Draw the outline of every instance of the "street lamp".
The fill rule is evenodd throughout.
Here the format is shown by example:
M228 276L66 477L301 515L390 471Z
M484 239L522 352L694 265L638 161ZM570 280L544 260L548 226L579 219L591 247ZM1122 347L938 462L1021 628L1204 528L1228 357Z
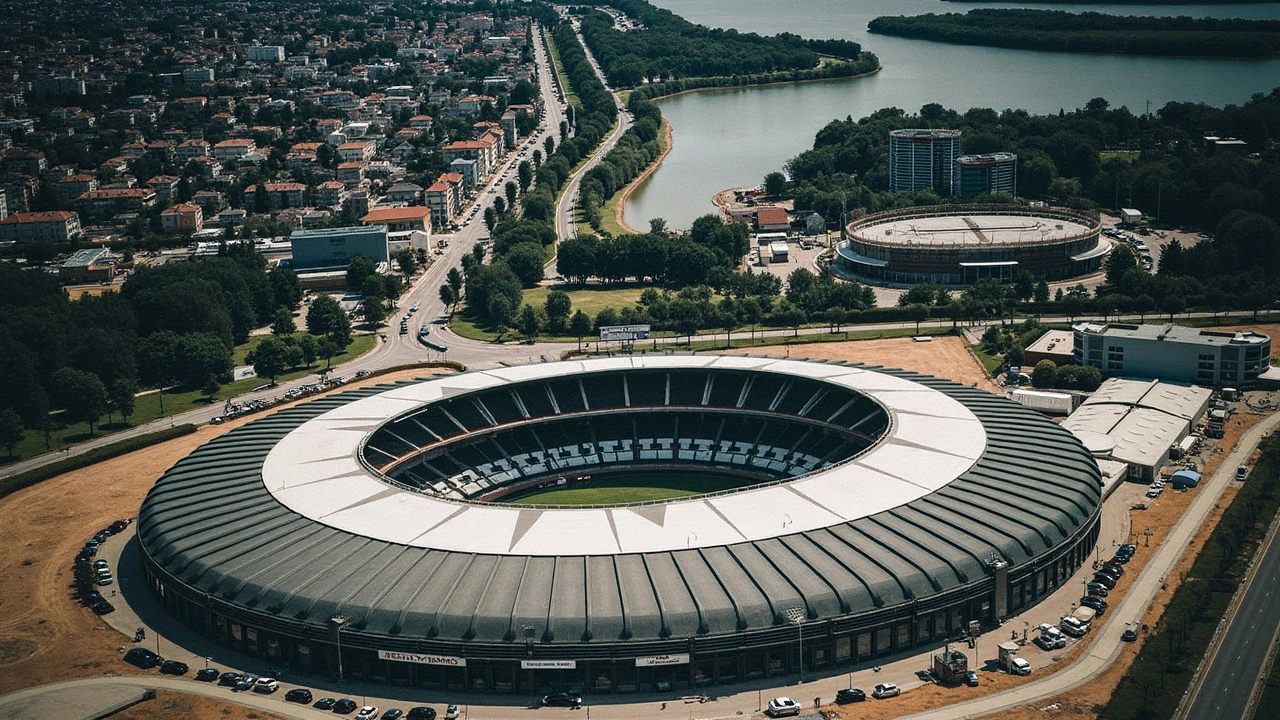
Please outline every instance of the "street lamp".
M800 606L794 606L787 609L785 612L788 621L797 626L798 632L799 667L800 683L804 683L803 672L803 623L806 618L806 612L804 607Z
M337 655L339 675L339 683L344 683L344 674L341 649L341 630L348 621L347 617L339 615L331 618L329 622L331 630L335 638L337 646Z

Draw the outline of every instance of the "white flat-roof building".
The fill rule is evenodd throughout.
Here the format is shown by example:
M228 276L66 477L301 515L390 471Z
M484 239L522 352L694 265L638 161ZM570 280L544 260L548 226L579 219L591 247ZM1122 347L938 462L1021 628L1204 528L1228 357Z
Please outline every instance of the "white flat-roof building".
M1133 324L1084 322L1074 325L1074 359L1077 364L1097 366L1105 375L1148 377L1196 383L1208 386L1244 388L1253 387L1270 366L1271 340L1268 335L1252 332L1215 331L1167 324Z

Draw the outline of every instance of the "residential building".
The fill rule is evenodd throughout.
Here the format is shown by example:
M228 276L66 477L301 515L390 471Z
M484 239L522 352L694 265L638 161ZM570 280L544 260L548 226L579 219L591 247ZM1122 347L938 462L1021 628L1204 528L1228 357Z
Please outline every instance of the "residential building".
M247 138L232 138L217 143L213 149L213 156L218 160L224 162L236 161L250 153L256 152L256 144L254 140Z
M1017 155L1005 152L961 156L955 160L953 196L967 197L987 193L1003 193L1015 196L1017 191L1016 178Z
M1268 335L1252 332L1227 332L1164 324L1133 324L1084 322L1073 326L1075 363L1099 368L1107 376L1143 377L1174 381L1192 382L1207 386L1245 388L1254 386L1259 376L1270 369L1271 340Z
M477 160L473 159L456 158L450 162L450 167L451 173L460 176L467 185L473 187L479 185L482 174L479 169L479 164Z
M949 194L953 185L952 174L955 161L960 155L961 135L960 130L942 129L899 129L890 132L889 162L889 174L890 190L896 192L911 192L934 189L943 194Z
M401 182L393 185L387 190L384 201L390 203L402 203L413 205L422 202L423 188L411 182Z
M56 242L65 242L80 235L81 231L79 215L71 211L49 211L47 212L26 212L9 215L0 221L0 240L22 243L39 241Z
M214 81L215 76L213 68L203 67L196 68L188 68L182 71L183 83L188 86L197 86Z
M178 145L176 149L176 157L179 162L185 164L196 158L211 156L212 152L210 144L206 141L202 139L191 139L183 142Z
M285 48L282 46L253 46L248 48L247 55L249 61L256 62L274 63L283 62L285 58Z
M203 228L203 209L198 205L187 203L181 203L170 207L161 212L160 217L162 229L165 233L176 234L187 232L193 233L200 232Z
M756 210L756 231L760 233L786 232L791 227L786 209L779 207L761 207Z
M389 263L389 255L386 225L373 225L294 231L290 237L293 259L293 270L298 271L346 268L354 256L361 255L371 258L375 263Z
M318 207L341 207L345 197L345 186L341 182L330 180L319 184L316 188L314 196L315 205Z
M364 178L364 164L360 162L343 162L338 165L335 174L337 180L348 186L354 186L360 184Z
M373 159L376 151L376 146L373 141L350 141L342 143L337 149L340 160L344 162L357 162L364 163Z
M424 193L425 204L432 210L432 221L437 226L446 226L452 218L460 213L462 201L462 191L464 179L459 173L444 173Z
M85 192L76 199L76 204L81 211L98 214L111 215L128 212L139 212L155 204L157 193L149 188L107 188Z
M507 109L501 117L499 122L504 138L505 147L510 150L515 148L518 142L517 119L517 115L515 111Z
M55 193L63 204L70 204L78 197L86 192L98 189L99 185L97 178L93 175L81 174L64 176L53 185Z
M430 233L432 228L431 210L427 207L420 206L397 208L379 208L373 210L361 218L361 223L368 225L385 225L390 233L418 230Z
M269 207L258 207L258 185L252 185L245 188L243 198L245 208L257 212L266 212L273 209L278 210L303 206L307 186L301 183L285 182L278 183L263 183L268 199Z
M181 178L169 175L161 175L153 177L147 181L147 185L156 193L157 200L163 203L177 198Z

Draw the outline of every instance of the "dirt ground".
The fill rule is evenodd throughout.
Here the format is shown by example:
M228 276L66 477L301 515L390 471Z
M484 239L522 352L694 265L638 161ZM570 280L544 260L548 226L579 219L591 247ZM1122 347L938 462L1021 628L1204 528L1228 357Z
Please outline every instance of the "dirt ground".
M134 706L112 716L116 720L168 720L174 718L194 720L282 720L279 716L207 698L159 690L155 699Z
M134 517L144 496L161 474L184 456L215 437L263 415L254 415L223 424L202 427L195 433L54 478L0 499L0 546L7 549L0 556L0 629L0 693L63 679L109 674L141 674L120 659L128 640L78 602L74 594L72 565L77 551L88 538L117 519ZM226 717L247 717L241 707L222 703L191 700L193 709L180 715L191 720L209 720ZM369 384L425 376L433 371L422 369L384 375L364 381ZM150 718L160 714L120 716Z
M913 371L948 379L993 392L999 391L961 337L937 336L930 342L917 342L910 338L877 339L832 343L814 343L783 347L764 347L738 351L723 351L727 354L746 354L857 362Z

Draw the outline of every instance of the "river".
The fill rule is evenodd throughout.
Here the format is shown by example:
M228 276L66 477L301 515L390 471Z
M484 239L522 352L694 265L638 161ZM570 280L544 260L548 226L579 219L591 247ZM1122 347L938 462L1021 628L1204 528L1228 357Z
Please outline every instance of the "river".
M1280 20L1280 3L1225 5L1038 5L955 3L925 0L649 0L698 24L769 34L787 31L808 37L853 39L878 56L884 70L866 78L694 92L660 100L663 114L673 125L674 147L661 166L632 194L625 211L629 225L647 228L649 218L663 217L671 227L688 228L696 217L714 210L710 197L724 188L760 184L765 173L781 169L788 159L811 147L816 132L833 118L862 117L882 108L895 106L913 114L930 101L962 112L972 107L1016 108L1039 114L1076 109L1098 96L1138 113L1156 110L1169 101L1201 102L1216 106L1244 103L1253 94L1280 87L1280 59L1254 60L1146 57L1025 51L918 41L868 34L866 24L876 16L960 12L979 7L1030 7L1127 15L1176 15Z

